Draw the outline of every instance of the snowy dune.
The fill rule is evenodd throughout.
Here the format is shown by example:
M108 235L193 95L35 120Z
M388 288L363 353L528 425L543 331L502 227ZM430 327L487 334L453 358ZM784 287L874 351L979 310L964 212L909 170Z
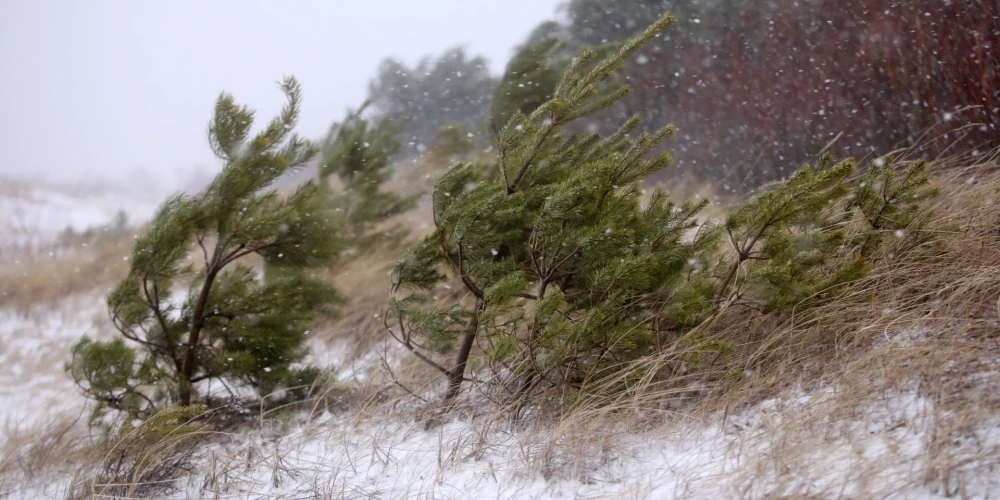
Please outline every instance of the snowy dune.
M154 212L161 198L161 192L148 193L143 190L130 190L123 188L85 189L34 182L30 184L8 178L0 178L0 227L7 236L0 247L28 247L35 248L51 243L56 240L60 233L68 229L78 232L111 223L120 211L126 213L130 222L141 223L149 219Z
M598 420L574 420L516 425L483 415L473 418L459 412L438 427L425 428L419 401L408 397L371 408L354 406L259 423L252 428L203 440L192 452L188 469L154 497L240 499L359 498L689 498L704 499L727 498L1000 498L1000 415L992 404L1000 399L1000 363L992 350L971 366L941 367L942 374L956 367L959 404L981 405L964 412L935 381L917 377L906 383L854 387L834 376L810 387L792 386L764 401L729 411L697 416L673 414L642 427L625 414ZM62 370L71 346L83 334L100 337L111 335L102 289L97 288L27 311L0 304L0 444L29 436L51 420L76 419L75 435L84 436L87 404ZM148 219L159 199L114 191L78 195L53 186L14 187L5 183L0 208L5 227L24 229L11 246L37 248L52 244L66 226L78 231L108 223L119 209L127 209L131 221ZM73 484L98 472L99 463L52 462L41 473L16 465L35 443L23 443L19 451L0 458L0 499L64 498ZM337 368L339 383L389 385L381 366L383 355L394 368L408 357L392 344L386 352L378 341L370 350L352 354L353 341L342 337L328 342L318 333L311 335L312 363ZM934 350L931 332L905 329L885 332L871 349L873 354Z

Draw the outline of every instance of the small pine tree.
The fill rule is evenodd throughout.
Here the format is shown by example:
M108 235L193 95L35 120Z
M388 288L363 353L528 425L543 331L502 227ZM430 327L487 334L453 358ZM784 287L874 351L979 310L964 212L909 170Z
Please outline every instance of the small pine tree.
M776 188L752 197L738 207L726 220L724 227L732 251L725 255L719 267L725 273L721 280L717 298L724 301L747 304L768 311L794 306L822 294L826 295L838 286L861 277L864 269L862 260L837 258L843 254L846 222L842 201L850 191L845 179L855 170L855 163L849 159L831 166L832 158L825 157L815 166L807 165L797 170L791 177Z
M874 162L867 172L849 181L857 166L851 158L834 164L829 156L825 156L814 166L805 165L777 187L752 197L738 207L726 220L724 227L731 246L717 264L720 282L717 294L718 301L746 305L767 312L791 308L802 310L842 296L843 285L864 277L866 267L874 258L873 253L883 242L883 234L890 233L904 238L904 243L911 246L933 242L933 233L926 230L929 211L921 205L939 194L931 185L926 162L917 161L900 175L896 174L892 161Z
M292 77L280 84L289 102L261 133L249 138L254 111L235 103L232 95L220 95L208 133L210 145L225 166L205 190L193 196L175 195L164 203L133 247L128 275L107 297L111 319L122 337L105 343L84 338L74 346L67 370L84 394L96 401L95 417L110 408L144 418L163 405L190 405L198 399L198 382L221 378L232 386L253 388L261 397L279 389L307 385L317 376L317 369L296 367L306 354L304 333L312 318L344 300L334 287L307 274L307 269L328 264L342 247L336 215L327 209L319 185L310 181L285 198L267 188L281 175L310 161L317 152L308 142L291 133L299 115L300 87ZM241 262L241 258L256 254L268 264L285 270L280 277L263 283L256 270ZM203 258L203 266L196 270L191 257Z
M328 186L329 177L335 176L342 182L343 190L339 192L327 191L334 209L342 214L346 221L351 244L371 244L373 226L409 209L415 204L418 195L402 197L395 193L384 191L381 187L391 178L390 159L400 150L399 125L384 119L373 126L361 116L367 105L363 105L357 112L349 113L344 121L332 127L321 151L319 169L319 177L323 185Z
M611 136L560 134L566 124L611 106L628 92L627 88L605 89L602 83L639 47L675 21L666 15L608 59L592 65L597 54L587 49L571 62L550 99L528 115L515 111L498 136L499 160L489 167L459 163L442 174L433 192L435 231L394 266L395 290L407 285L414 293L392 301L389 312L398 319L397 340L448 376L447 401L458 394L474 342L483 340L490 360L509 368L521 393L544 381L577 385L600 374L603 368L646 354L657 342L657 332L650 330L648 317L658 310L704 240L685 241L684 236L695 225L693 217L706 203L674 205L658 192L643 206L638 181L670 164L667 152L653 153L673 132L672 126L631 139L627 135L641 124L636 116ZM459 280L472 297L472 304L455 303L444 307L428 306L425 292L450 276ZM457 344L458 348L450 368L431 361L421 348L447 353Z

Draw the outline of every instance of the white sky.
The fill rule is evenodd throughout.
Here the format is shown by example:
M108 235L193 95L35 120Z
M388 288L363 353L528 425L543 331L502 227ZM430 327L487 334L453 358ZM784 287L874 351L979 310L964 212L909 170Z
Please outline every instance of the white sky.
M138 169L169 182L196 167L218 168L204 136L214 99L222 89L234 94L238 102L258 108L258 125L273 116L284 100L274 84L284 75L294 74L303 86L305 99L299 132L310 137L323 136L330 124L364 99L368 83L381 59L391 55L412 64L424 55L458 45L489 58L494 73L501 71L512 49L542 20L554 17L560 0L331 0L327 1L197 0L0 0L0 146L3 152L0 173L68 180L128 176Z

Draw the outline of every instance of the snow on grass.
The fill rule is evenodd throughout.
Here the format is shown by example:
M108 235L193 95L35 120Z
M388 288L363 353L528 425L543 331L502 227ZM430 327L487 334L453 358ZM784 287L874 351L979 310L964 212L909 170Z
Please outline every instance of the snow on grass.
M797 426L802 412L822 412L836 392L831 390L810 394L798 393L771 400L722 421L721 415L707 422L679 422L652 433L623 433L560 438L556 443L547 429L516 431L457 419L430 430L400 414L382 421L373 418L360 425L350 415L328 416L317 421L293 425L290 431L257 432L236 437L233 443L211 445L203 452L199 475L182 480L174 498L502 498L759 498L780 496L834 498L943 498L960 493L966 498L993 498L1000 489L1000 417L977 426L953 445L949 456L958 460L947 481L928 473L935 467L929 444L936 429L934 403L912 390L859 406L855 419L825 422L826 426L806 429ZM792 456L771 456L783 452L795 452Z
M346 411L313 419L302 413L290 419L264 420L253 429L207 440L196 450L193 473L180 477L164 495L173 498L251 498L272 499L323 498L752 498L780 497L936 499L950 497L995 499L1000 488L1000 414L981 415L966 427L945 424L954 414L914 382L900 389L870 392L845 411L841 385L794 389L748 408L700 420L678 418L649 432L637 432L615 422L631 418L625 412L607 422L567 422L518 428L490 418L464 419L457 417L427 430L412 398L373 412ZM0 417L14 425L30 423L48 412L80 412L85 404L61 370L70 346L79 336L100 330L103 305L97 296L76 296L46 315L22 316L0 310L0 367ZM64 496L75 476L65 470L0 488L8 498L43 498ZM382 361L375 352L343 368L348 380L362 378ZM1000 372L986 371L967 374L969 386L988 390L998 383ZM345 343L316 349L316 361L346 362L334 353L347 351ZM879 348L890 349L921 343L921 334L892 336Z
M0 227L5 235L3 246L12 247L35 247L54 242L59 234L68 228L78 232L110 223L120 211L125 212L132 223L141 223L151 218L161 196L145 196L134 190L130 191L121 189L79 190L36 183L30 185L20 184L13 186L10 180L0 179L0 215Z
M70 347L82 336L100 337L108 332L105 308L102 296L85 294L71 297L43 309L26 314L6 309L0 309L0 400L0 428L24 427L58 414L83 411L85 401L64 371L64 363L69 360Z
M741 498L790 497L850 498L996 498L1000 487L1000 414L978 414L965 426L947 422L962 417L916 383L888 391L874 390L844 410L843 387L836 384L811 389L795 388L755 406L704 420L678 419L641 434L613 422L564 422L561 426L537 424L524 430L490 418L454 419L427 430L412 398L373 413L351 411L309 419L263 421L258 427L207 441L197 450L193 473L177 480L171 498L602 498ZM110 333L100 295L77 295L28 315L0 310L0 421L6 430L26 428L53 415L84 412L85 402L62 369L71 345L82 335L102 336ZM340 367L340 382L365 381L381 364L380 351L345 357L350 342L344 338L328 346L313 340L313 362ZM64 496L74 476L65 470L30 480L7 482L0 494L9 498L47 498ZM1000 388L996 362L989 369L965 373L969 391ZM908 349L926 342L923 332L903 332L880 341L875 349ZM390 352L388 361L395 365L397 352Z

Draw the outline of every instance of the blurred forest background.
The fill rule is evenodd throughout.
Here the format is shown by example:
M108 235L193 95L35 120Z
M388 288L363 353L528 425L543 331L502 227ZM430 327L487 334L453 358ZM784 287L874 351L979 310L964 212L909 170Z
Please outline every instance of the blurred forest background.
M620 123L623 117L642 113L646 131L674 122L680 134L672 149L677 162L672 174L715 185L725 194L745 194L766 183L780 180L801 164L814 159L822 152L864 158L902 148L920 147L918 154L930 157L946 154L986 152L997 145L1000 116L1000 0L772 0L761 2L730 0L571 0L563 6L559 19L540 24L517 51L506 71L522 78L517 88L497 88L499 79L488 72L485 60L458 47L426 58L412 68L394 59L385 60L370 85L371 115L403 122L405 142L402 154L420 153L430 146L444 127L465 127L477 133L489 114L494 93L500 98L517 92L543 100L565 62L582 46L612 46L638 33L668 9L678 17L679 25L643 49L619 76L634 92L611 112L617 116L591 120L589 127Z

